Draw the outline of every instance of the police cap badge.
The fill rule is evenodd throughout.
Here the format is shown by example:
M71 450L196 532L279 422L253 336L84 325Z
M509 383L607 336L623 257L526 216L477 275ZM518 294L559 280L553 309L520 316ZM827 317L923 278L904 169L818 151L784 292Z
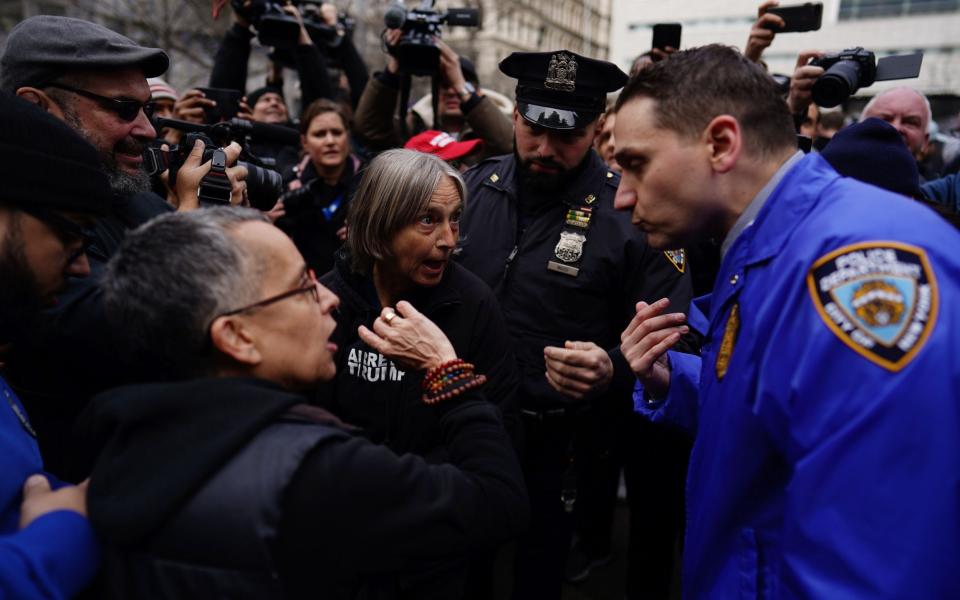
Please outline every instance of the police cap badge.
M566 50L542 53L514 52L502 61L498 67L505 74L518 80L516 91L517 108L521 115L529 122L551 129L566 130L586 126L605 111L607 93L618 91L626 82L628 76L613 63L588 58Z

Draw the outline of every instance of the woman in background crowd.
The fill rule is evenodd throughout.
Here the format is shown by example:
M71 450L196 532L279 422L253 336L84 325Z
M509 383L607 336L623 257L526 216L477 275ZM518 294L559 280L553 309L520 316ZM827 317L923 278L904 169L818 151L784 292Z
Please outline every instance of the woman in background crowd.
M293 169L284 174L288 189L282 200L282 216L276 222L293 240L310 267L317 273L325 273L333 267L335 253L347 236L346 218L350 201L359 182L359 173L363 165L360 159L351 152L349 137L349 121L341 105L326 99L320 99L309 105L303 113L300 123L303 158Z

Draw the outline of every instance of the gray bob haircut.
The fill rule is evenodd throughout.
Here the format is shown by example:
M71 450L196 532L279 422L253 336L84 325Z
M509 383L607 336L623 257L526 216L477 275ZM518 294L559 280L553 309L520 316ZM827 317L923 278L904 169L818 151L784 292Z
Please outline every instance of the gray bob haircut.
M109 262L101 283L106 311L111 320L117 341L133 362L132 367L148 375L165 379L182 379L206 374L212 369L214 357L209 340L209 326L217 315L258 300L263 267L257 257L251 255L228 233L240 224L252 221L269 221L257 210L231 207L219 207L162 215L146 223L127 235L118 252Z
M444 177L450 178L455 186L462 201L466 203L466 187L458 171L442 160L432 155L405 149L393 149L381 153L368 166L352 201L348 218L349 223L347 245L355 272L370 274L374 264L390 256L389 246L394 236L404 227L414 222L419 214L425 210L436 189Z

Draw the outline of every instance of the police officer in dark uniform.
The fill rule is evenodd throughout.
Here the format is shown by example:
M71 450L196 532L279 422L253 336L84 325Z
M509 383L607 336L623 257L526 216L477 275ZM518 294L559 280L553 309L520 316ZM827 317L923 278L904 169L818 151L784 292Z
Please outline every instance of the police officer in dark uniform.
M607 94L622 87L628 77L613 64L564 51L541 53L514 53L501 62L500 70L518 80L514 115L515 153L485 160L464 175L471 195L461 225L461 262L488 283L498 295L515 347L523 381L519 393L526 436L523 459L532 508L532 526L519 545L515 599L559 598L565 557L570 542L572 508L576 497L571 451L576 421L597 404L613 402L628 403L635 379L618 351L620 333L634 314L636 302L669 297L675 310L686 311L692 294L683 251L665 253L647 248L644 235L632 227L628 216L613 209L613 202L619 179L591 148L599 116L603 113Z

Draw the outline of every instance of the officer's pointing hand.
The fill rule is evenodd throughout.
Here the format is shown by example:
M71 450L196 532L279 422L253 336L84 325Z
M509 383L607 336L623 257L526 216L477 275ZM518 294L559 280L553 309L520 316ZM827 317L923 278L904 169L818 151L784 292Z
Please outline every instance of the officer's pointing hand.
M546 377L550 385L559 392L576 399L580 399L601 393L607 389L613 376L613 364L606 351L592 342L566 341L564 348L545 346L544 353L546 368Z
M621 335L621 351L632 370L650 395L658 397L664 396L669 388L670 372L665 357L666 352L680 340L690 329L684 324L686 317L683 313L660 314L669 307L669 299L664 298L650 305L639 301L636 306L637 313Z

